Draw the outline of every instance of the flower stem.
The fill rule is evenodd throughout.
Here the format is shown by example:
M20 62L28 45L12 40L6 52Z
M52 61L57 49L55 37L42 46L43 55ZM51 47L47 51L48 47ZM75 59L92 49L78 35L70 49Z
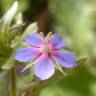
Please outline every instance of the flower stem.
M15 75L15 68L13 68L9 71L10 77L10 84L9 82L10 86L9 84L10 88L10 96L16 96L16 85L15 78L16 80Z

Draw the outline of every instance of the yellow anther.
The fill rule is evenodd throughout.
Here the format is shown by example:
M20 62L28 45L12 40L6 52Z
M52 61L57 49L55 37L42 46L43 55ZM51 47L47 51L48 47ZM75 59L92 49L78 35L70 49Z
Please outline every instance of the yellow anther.
M49 32L46 37L45 39L45 43L46 41L47 43L51 41L52 37L52 32Z
M49 36L52 35L52 32L49 32L48 34Z
M49 32L47 35L46 39L47 37L47 39L51 37L52 33L53 32Z
M44 33L42 32L39 33L42 35L44 35Z

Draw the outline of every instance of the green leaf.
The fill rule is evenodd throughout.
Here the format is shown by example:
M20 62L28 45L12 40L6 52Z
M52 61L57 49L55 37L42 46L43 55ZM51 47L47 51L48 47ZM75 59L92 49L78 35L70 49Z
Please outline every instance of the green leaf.
M9 31L10 31L10 33L13 37L17 37L16 36L21 34L22 32L22 28L23 28L25 24L23 22L23 17L22 13L18 13L16 16L15 21L14 20L15 24L13 24Z
M17 11L18 6L18 2L16 1L15 1L11 8L6 12L2 19L4 27L5 27L9 26L13 19L13 18L15 15Z
M12 68L13 66L14 68L15 62L14 56L15 52L15 50L12 54L7 60L1 67L2 69L7 70Z
M17 37L17 39L16 38L13 40L14 41L14 44L12 43L12 45L11 45L12 47L17 48L20 47L23 44L24 40L27 35L30 35L34 33L37 32L38 29L37 22L35 22L31 24L25 30L21 37ZM19 39L17 40L17 39ZM15 41L16 40L16 41Z
M88 59L88 57L81 57L77 59L77 63L79 66L86 63Z
M23 36L21 37L25 37L26 35L30 35L36 32L37 32L38 29L37 22L33 22L35 23L30 24L26 29L24 32Z
M16 43L14 40L14 44L15 43L13 47L14 47L14 51L13 52L6 62L5 62L1 68L7 70L12 68L12 66L13 68L15 64L14 53L15 55L15 50L19 47L21 46L24 41L23 41L25 37L26 36L33 33L37 31L38 27L37 28L37 23L35 23L37 22L33 23L30 25L28 27L23 34L18 40L16 38Z
M11 8L7 11L0 21L0 28L1 26L0 33L1 31L0 37L0 41L5 42L3 41L7 41L10 37L9 31L10 27L10 25L17 11L18 6L18 2L16 1L15 1Z
M20 11L16 16L15 20L16 24L23 24L23 15Z

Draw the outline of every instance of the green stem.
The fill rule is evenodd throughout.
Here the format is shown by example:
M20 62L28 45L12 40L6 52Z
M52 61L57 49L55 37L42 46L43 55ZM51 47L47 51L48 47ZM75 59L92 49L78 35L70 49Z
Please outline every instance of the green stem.
M12 68L9 73L10 75L10 86L9 84L10 88L10 96L16 96L16 85L15 78L16 80L15 75L15 68Z

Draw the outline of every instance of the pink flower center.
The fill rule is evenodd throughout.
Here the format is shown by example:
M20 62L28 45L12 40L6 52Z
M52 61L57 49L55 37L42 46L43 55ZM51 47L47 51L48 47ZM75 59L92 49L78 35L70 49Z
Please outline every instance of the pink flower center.
M40 49L41 47L41 52L44 53L51 53L52 50L52 46L51 42L52 38L52 34L49 33L46 37L42 43Z
M41 52L44 53L50 53L52 49L52 47L50 43L43 42L43 44L41 46Z

